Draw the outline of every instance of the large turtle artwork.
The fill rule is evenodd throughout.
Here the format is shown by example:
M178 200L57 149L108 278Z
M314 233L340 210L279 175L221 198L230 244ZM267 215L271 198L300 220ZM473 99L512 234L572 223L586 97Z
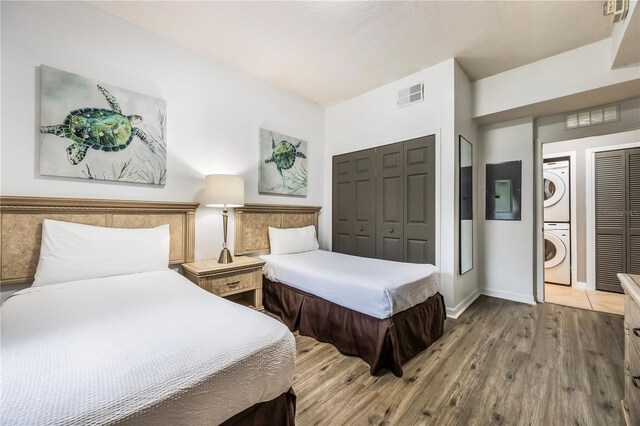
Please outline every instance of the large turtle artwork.
M298 150L302 142L299 142L295 145L285 140L283 140L277 144L276 144L272 136L272 154L270 158L265 159L265 163L275 163L278 171L282 178L284 183L284 176L281 170L287 170L293 167L297 158L306 159L306 155Z
M41 126L40 132L44 134L52 134L64 138L72 139L73 143L66 150L68 159L71 164L76 165L83 161L89 148L109 152L115 152L127 148L134 136L139 138L148 148L151 152L155 153L155 148L152 139L142 130L132 125L142 122L143 118L138 115L124 115L116 98L106 89L98 84L97 88L105 97L112 110L100 108L82 108L71 111L66 117L63 124L48 126Z

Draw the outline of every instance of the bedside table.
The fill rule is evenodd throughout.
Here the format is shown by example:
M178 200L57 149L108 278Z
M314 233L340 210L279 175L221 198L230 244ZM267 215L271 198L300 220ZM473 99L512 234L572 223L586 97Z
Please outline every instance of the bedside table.
M262 302L262 266L266 263L262 259L243 256L235 256L232 263L220 264L215 260L208 260L182 264L184 276L207 291L230 300L260 311L264 309Z

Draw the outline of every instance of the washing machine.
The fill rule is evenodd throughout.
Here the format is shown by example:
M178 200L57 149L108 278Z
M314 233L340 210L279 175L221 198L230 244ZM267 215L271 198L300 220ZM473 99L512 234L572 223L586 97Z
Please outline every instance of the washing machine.
M544 223L544 230L545 272L545 282L567 285L571 285L571 266L570 223Z
M543 166L544 186L544 222L570 222L569 169L569 161L545 162Z

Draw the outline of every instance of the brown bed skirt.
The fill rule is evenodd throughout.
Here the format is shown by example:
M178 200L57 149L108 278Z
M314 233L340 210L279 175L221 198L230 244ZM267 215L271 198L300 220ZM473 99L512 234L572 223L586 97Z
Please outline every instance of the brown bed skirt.
M403 364L428 347L443 335L446 316L443 295L437 293L422 303L385 319L379 319L344 307L303 291L263 278L263 302L266 310L279 316L291 331L298 330L301 335L313 337L317 340L332 344L343 354L361 357L370 367L370 371L373 376L385 368L389 370L395 375L401 378Z
M273 400L256 404L249 408L239 413L222 423L223 426L234 426L238 425L247 426L295 426L296 400L296 396L292 388L290 389Z

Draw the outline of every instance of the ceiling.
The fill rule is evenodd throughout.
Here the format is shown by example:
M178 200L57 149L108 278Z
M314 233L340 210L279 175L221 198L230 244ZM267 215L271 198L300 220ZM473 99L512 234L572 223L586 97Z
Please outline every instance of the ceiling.
M99 1L92 4L121 18L203 54L244 71L272 85L323 106L334 104L448 59L454 57L472 81L492 75L609 37L613 27L609 17L602 16L602 1L536 1L362 2L192 2L188 1L134 2L117 2Z

